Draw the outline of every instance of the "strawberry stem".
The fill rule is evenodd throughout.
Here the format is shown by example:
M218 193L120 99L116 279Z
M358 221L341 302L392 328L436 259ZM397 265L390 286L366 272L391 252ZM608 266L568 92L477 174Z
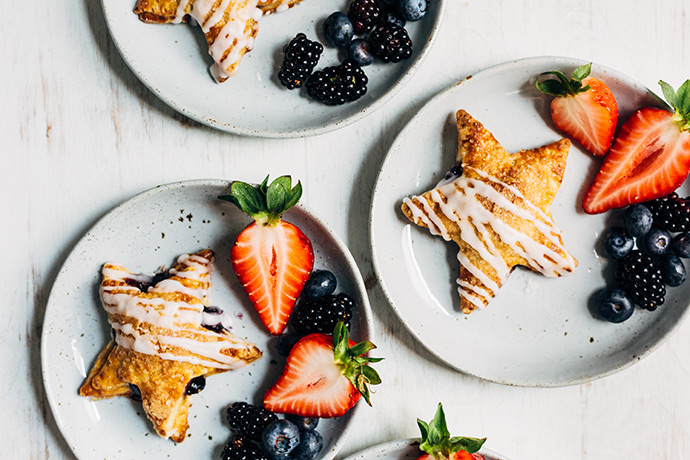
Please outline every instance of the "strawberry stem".
M219 196L220 199L231 202L255 220L259 225L275 227L280 222L282 214L295 205L299 200L302 194L302 187L299 181L293 188L290 176L281 176L269 184L267 175L263 182L257 186L234 180L230 187L230 194Z
M588 77L591 71L592 63L588 63L575 69L570 80L562 71L554 70L542 73L539 77L549 75L553 75L557 79L548 79L541 81L538 77L535 84L536 88L543 93L558 97L574 96L587 91L590 89L590 85L583 86L581 81Z
M379 362L384 358L371 358L364 355L376 347L373 343L366 341L360 342L350 348L349 343L349 332L347 327L342 322L338 322L335 327L333 334L334 361L341 371L341 374L347 378L362 396L368 405L371 406L369 385L376 385L381 383L380 375L368 364Z
M423 451L437 459L448 459L456 452L463 450L470 454L479 451L487 438L457 437L451 437L447 427L444 411L441 403L439 403L434 417L431 422L427 423L417 418L417 422L421 432L422 442L419 447Z
M660 85L665 98L674 110L673 121L677 123L681 131L690 131L690 80L687 80L675 91L671 85L659 79L659 85Z

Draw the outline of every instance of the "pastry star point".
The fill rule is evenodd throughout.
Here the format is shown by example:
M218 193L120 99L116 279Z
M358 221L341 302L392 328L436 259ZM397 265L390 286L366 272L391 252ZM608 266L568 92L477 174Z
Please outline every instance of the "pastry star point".
M437 187L421 195L403 200L402 211L415 224L428 228L431 233L455 242L459 247L460 276L458 281L462 312L469 313L488 304L515 266L521 265L551 277L566 275L573 271L577 262L564 247L560 230L555 226L549 209L563 178L570 142L567 138L541 147L508 153L488 130L463 109L456 113L458 132L458 149L456 164L462 166L462 174L457 178L442 181Z

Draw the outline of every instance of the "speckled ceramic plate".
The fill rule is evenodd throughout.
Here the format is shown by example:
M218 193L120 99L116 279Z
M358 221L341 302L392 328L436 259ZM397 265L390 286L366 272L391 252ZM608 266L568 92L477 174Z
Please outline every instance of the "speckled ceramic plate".
M285 359L276 352L276 340L265 331L235 276L229 261L229 253L236 236L251 220L234 206L216 197L228 192L228 182L216 180L182 182L158 187L142 193L114 209L99 221L77 244L65 262L54 284L46 310L42 340L42 363L45 388L58 426L77 457L81 459L105 458L112 460L187 458L218 458L231 433L224 416L224 410L231 402L244 401L260 404L264 393L280 374ZM109 339L109 326L98 297L101 265L107 261L119 262L133 271L152 272L162 265L170 265L178 255L209 247L216 252L215 271L209 296L211 303L233 313L233 332L254 342L265 352L263 358L245 368L209 377L205 390L193 397L189 420L188 438L180 445L160 438L154 433L139 404L125 397L95 402L77 395L77 391L99 352ZM316 268L325 268L335 272L339 283L337 291L351 294L359 308L352 324L352 337L358 340L371 339L372 328L370 308L361 276L347 248L325 223L303 206L299 205L286 213L285 218L299 226L313 242ZM325 443L321 459L333 459L347 436L361 404L341 418L322 421L319 427Z
M422 453L419 448L420 438L411 438L400 440L392 441L380 444L348 457L344 460L365 460L386 459L391 460L414 459L418 458ZM488 449L481 449L479 453L487 460L509 460L509 459Z
M407 25L414 49L412 58L397 64L376 63L365 68L369 81L367 94L356 102L336 107L330 107L311 101L306 95L284 89L277 81L276 72L282 61L282 47L300 32L325 44L321 30L323 20L334 11L347 11L348 0L307 0L288 11L264 17L261 22L254 49L243 58L238 73L223 84L216 84L209 72L210 58L204 36L199 28L185 25L159 25L142 23L132 11L136 0L102 0L106 21L114 41L125 61L140 80L168 105L184 115L218 129L244 135L281 138L310 136L338 129L367 116L385 103L407 83L422 62L437 34L446 0L434 0L424 19ZM342 58L334 48L326 47L317 68L338 64Z
M371 239L375 266L385 291L395 311L414 336L439 358L461 371L499 383L530 386L557 386L581 383L618 371L636 362L656 348L687 317L690 283L668 290L665 304L654 313L637 309L630 320L617 325L597 319L592 312L593 295L612 277L613 263L600 256L600 236L607 227L621 221L619 211L592 216L584 214L581 207L582 196L598 170L600 162L574 144L571 148L563 182L552 207L555 223L563 230L565 247L578 259L579 265L571 276L553 279L522 269L515 270L486 309L466 316L460 312L456 281L459 273L456 245L430 235L428 231L410 224L400 211L401 199L431 189L454 164L457 145L455 112L462 107L479 120L509 152L538 147L562 137L552 126L549 111L550 97L541 94L534 87L535 77L553 68L569 72L585 62L566 58L540 57L505 63L479 73L438 95L425 106L399 135L385 160L376 184L371 212ZM602 79L611 87L618 102L622 121L639 107L662 104L647 88L619 72L594 64L593 75Z

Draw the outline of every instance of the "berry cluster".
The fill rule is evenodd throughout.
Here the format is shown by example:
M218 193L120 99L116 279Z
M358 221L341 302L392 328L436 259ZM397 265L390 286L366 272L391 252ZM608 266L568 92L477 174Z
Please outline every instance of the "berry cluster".
M602 318L615 323L627 320L633 313L633 304L650 311L655 310L665 302L666 286L675 287L683 283L688 276L681 258L690 258L690 199L680 198L675 192L670 195L641 204L632 205L625 210L623 227L611 227L603 238L603 250L607 256L617 261L616 272L616 286L602 291L597 300L597 311Z
M375 57L385 63L394 62L409 58L412 54L412 42L405 27L407 21L415 21L420 19L425 15L429 5L429 0L353 0L350 4L347 14L336 12L330 15L324 22L323 31L328 43L345 51L349 59L361 66L371 65Z
M221 460L272 460L276 459L293 460L314 460L323 448L323 438L316 430L319 420L314 418L308 418L291 415L287 415L285 419L281 419L274 413L263 408L243 402L237 402L227 408L226 414L228 423L235 433L225 446L221 454Z
M323 22L323 32L327 42L331 45L344 51L347 58L338 65L326 67L322 70L314 71L324 47L318 42L307 39L303 33L299 33L284 48L284 59L278 74L278 78L281 84L289 89L294 89L306 86L308 96L318 102L328 105L339 105L357 100L366 94L368 79L362 67L372 64L376 57L382 62L398 62L412 56L412 42L405 28L406 21L417 21L426 14L430 0L351 0L347 14L340 12L333 13Z
M353 315L355 303L351 296L345 293L335 293L337 285L337 280L334 274L327 270L314 270L304 287L290 321L293 331L278 338L277 347L279 354L287 356L295 343L308 334L317 332L331 335L337 323L342 322L349 328Z

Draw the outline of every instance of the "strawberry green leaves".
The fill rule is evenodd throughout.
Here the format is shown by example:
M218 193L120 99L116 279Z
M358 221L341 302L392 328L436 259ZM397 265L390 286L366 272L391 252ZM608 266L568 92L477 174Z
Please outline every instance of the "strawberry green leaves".
M231 202L262 225L276 226L280 220L281 215L296 204L302 195L302 187L299 181L293 188L290 176L281 176L268 184L269 176L257 187L237 180L231 184L229 195L218 196L220 199Z
M592 63L588 63L575 69L570 79L561 71L554 70L542 73L540 76L553 75L557 79L548 79L541 81L538 78L535 85L538 90L546 94L559 97L573 96L588 91L591 87L588 85L583 86L582 81L590 75Z
M675 109L674 120L679 126L681 131L690 131L690 80L686 80L676 91L667 83L661 80L660 79L659 84L666 99L671 106Z
M368 364L380 362L384 358L371 358L364 355L377 347L373 343L366 341L360 342L350 348L349 343L349 332L346 326L342 322L338 322L333 333L334 360L336 364L341 370L342 375L346 377L359 392L370 407L371 406L369 385L377 385L381 383L380 375Z
M419 448L436 459L448 459L456 452L463 450L469 453L474 453L478 451L485 442L486 438L458 437L451 437L447 427L444 411L441 403L439 403L433 420L429 423L423 421L418 418L417 422L421 432L422 441Z

